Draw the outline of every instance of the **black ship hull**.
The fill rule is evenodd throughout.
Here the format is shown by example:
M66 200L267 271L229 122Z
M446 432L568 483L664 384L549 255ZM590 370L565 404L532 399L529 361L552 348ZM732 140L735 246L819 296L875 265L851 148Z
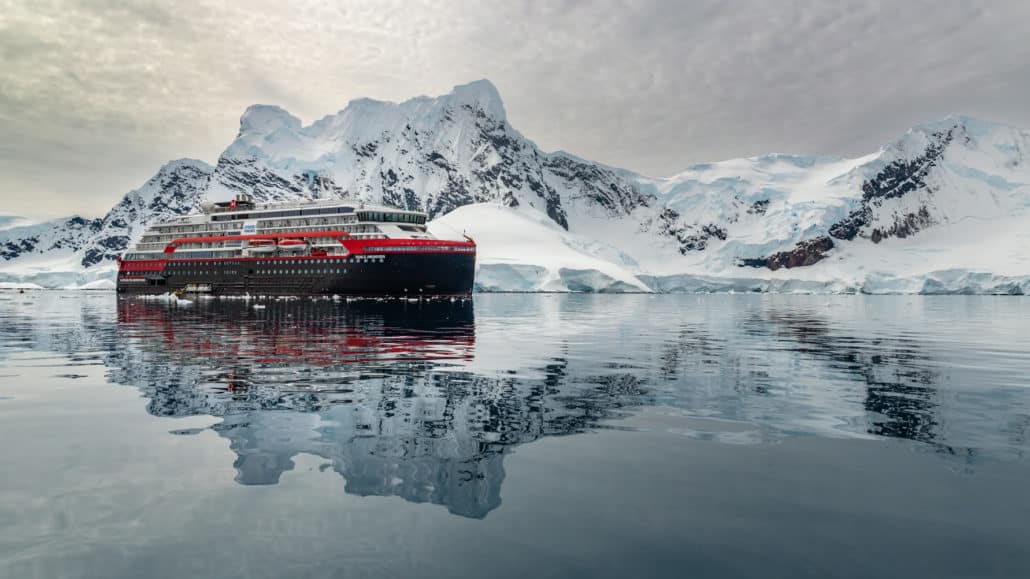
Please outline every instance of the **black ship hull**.
M215 260L169 259L156 262L123 263L117 282L117 291L122 294L141 295L157 295L167 293L202 293L212 295L294 296L301 295L380 296L466 296L472 293L475 270L475 252L425 252L421 253L393 253L344 257L317 256L221 259Z

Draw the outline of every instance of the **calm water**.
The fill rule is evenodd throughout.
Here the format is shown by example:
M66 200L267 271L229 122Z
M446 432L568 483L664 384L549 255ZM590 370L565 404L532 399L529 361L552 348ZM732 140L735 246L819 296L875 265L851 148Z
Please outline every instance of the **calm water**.
M199 301L188 306L118 299L111 293L0 293L0 577L757 577L1030 577L1030 299L985 297L484 295L472 301L437 304L311 301L270 301L264 309L236 301Z

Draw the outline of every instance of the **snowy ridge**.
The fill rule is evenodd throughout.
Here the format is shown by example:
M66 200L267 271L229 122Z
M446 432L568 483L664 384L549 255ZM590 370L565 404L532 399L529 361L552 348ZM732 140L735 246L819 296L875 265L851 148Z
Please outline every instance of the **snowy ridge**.
M984 293L1024 293L1030 289L1030 132L957 115L916 127L874 153L854 159L814 156L772 155L695 165L670 178L651 178L561 152L545 153L510 125L496 87L484 80L462 85L439 97L418 97L399 103L360 99L308 125L278 106L253 105L242 114L239 133L212 167L193 160L172 161L100 219L72 218L25 226L0 215L0 281L37 283L49 287L81 286L113 275L113 259L153 221L193 211L204 197L219 201L241 191L266 201L308 198L349 198L428 212L435 233L449 238L466 231L479 242L478 288L482 291L740 291Z

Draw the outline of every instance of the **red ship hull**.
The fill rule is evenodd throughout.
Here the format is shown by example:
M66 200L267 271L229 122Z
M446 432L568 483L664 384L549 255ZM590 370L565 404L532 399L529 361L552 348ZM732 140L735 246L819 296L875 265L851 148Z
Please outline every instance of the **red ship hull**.
M474 282L476 245L471 241L392 239L348 239L338 232L310 232L303 237L339 237L347 255L319 253L304 256L288 255L253 257L198 257L196 252L175 252L178 244L223 241L223 238L182 238L168 245L163 259L121 262L117 282L117 292L128 294L159 294L171 292L199 292L214 295L262 295L465 296L471 294ZM275 239L271 235L233 236L230 240Z

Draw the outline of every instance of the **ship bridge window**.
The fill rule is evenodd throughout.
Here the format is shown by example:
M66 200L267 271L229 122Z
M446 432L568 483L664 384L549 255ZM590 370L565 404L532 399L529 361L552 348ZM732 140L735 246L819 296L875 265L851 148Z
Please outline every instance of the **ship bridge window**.
M290 210L280 210L257 213L250 216L240 216L235 218L240 219L244 219L250 217L261 219L272 219L276 218L308 216L325 215L331 215L351 213L355 210L351 207L331 207L327 208L314 208Z
M357 213L359 221L388 222L395 223L404 223L425 224L425 215L413 213L362 211Z

